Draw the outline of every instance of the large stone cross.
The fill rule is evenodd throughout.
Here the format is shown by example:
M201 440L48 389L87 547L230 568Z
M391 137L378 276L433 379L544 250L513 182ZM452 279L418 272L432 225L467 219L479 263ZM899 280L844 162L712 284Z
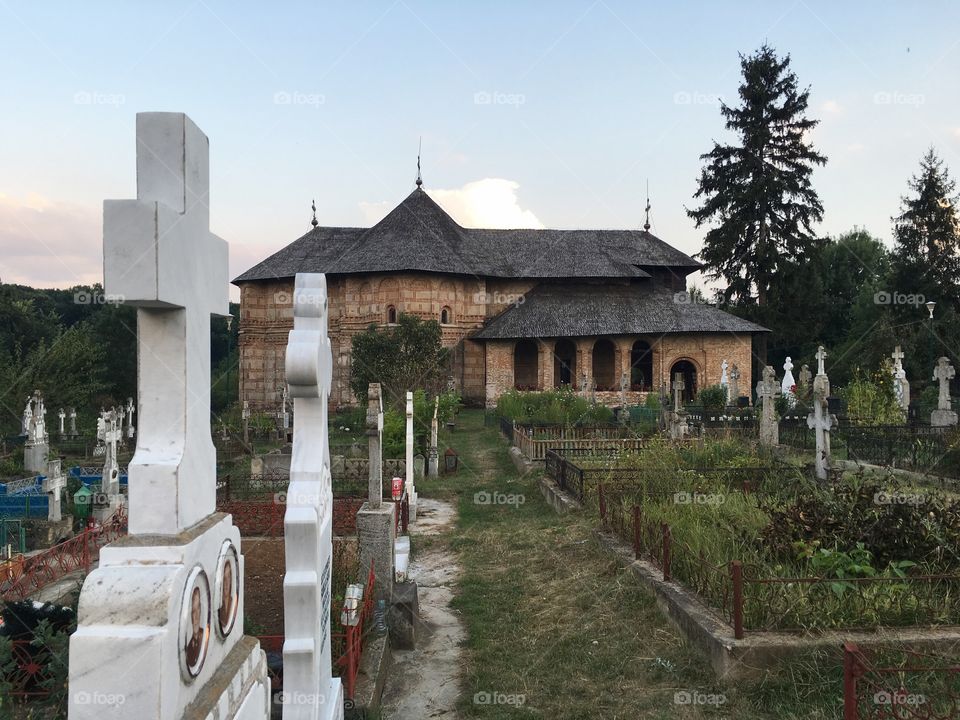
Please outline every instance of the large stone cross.
M299 273L296 277L293 301L294 327L289 336L285 359L286 378L294 404L295 417L290 480L284 521L286 569L284 579L284 690L288 698L283 707L283 720L326 720L343 717L342 688L339 679L332 678L330 611L332 587L332 492L328 435L328 400L332 379L332 353L327 331L327 295L325 275Z
M777 445L779 441L779 428L775 411L775 400L780 390L773 366L765 365L762 372L762 379L757 383L756 390L758 399L761 404L760 433L760 439L762 444L770 446Z
M827 353L823 345L818 347L817 352L815 356L818 362L818 370L817 375L826 375L825 370L825 360L827 356Z
M129 467L129 534L177 534L212 513L215 508L215 453L210 431L210 314L228 315L227 243L209 232L209 140L186 115L178 113L142 113L137 115L137 199L104 201L104 282L106 292L123 302L137 307L140 421L136 453Z
M674 373L674 377L672 387L674 395L674 411L679 411L682 406L682 393L685 389L685 383L683 374L678 372L679 373Z
M955 377L955 369L952 365L947 357L940 357L934 370L933 379L939 382L938 409L943 410L950 410L951 408L949 381Z
M382 452L383 423L384 419L381 387L380 383L369 383L368 388L368 405L366 417L366 433L368 437L368 500L371 508L379 508L383 498L382 479L383 475Z

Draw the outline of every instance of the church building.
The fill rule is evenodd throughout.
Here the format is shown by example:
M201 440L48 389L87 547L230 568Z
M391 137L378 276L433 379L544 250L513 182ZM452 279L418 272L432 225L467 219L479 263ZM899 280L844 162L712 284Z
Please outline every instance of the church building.
M751 392L752 336L767 329L688 297L685 278L701 264L650 233L648 224L641 230L474 229L461 227L423 190L419 179L416 189L372 228L314 226L310 231L233 280L241 291L240 327L240 397L255 411L276 411L284 384L284 355L292 319L293 280L297 272L326 272L329 298L329 333L334 360L331 406L348 406L355 403L350 387L352 337L372 325L390 326L402 312L440 322L443 344L452 349L449 376L467 404L491 406L507 389L538 390L566 387L593 393L601 403L619 404L623 382L630 402L641 402L647 393L668 385L675 372L684 374L686 397L693 398L698 388L720 382L721 362L739 366L742 393Z

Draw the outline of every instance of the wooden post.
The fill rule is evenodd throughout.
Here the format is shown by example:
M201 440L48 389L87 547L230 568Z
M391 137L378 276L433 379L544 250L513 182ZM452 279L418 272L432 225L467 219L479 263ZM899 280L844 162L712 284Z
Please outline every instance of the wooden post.
M854 643L846 642L842 645L844 654L843 666L844 720L858 720L857 675L858 664L856 658L858 648Z
M666 523L661 523L662 537L662 561L663 581L671 581L671 574L670 570L671 564L671 534L669 525Z
M731 562L731 570L733 589L733 618L735 639L743 639L744 635L743 616L743 586L742 563L737 560Z
M641 555L641 507L638 505L633 505L633 540L635 555L635 559L639 560Z

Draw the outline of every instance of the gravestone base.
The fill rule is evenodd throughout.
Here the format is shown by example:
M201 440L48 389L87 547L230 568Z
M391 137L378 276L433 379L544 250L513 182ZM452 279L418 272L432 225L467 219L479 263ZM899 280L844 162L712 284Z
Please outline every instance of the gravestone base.
M73 535L73 516L64 516L58 521L46 519L31 519L25 522L27 546L33 550L49 548Z
M765 446L775 446L779 444L779 424L775 422L769 424L765 423L761 423L760 430L760 443Z
M49 451L49 445L46 443L28 444L24 445L24 467L27 473L46 474Z
M357 513L357 533L359 548L360 582L365 582L372 560L376 579L376 599L390 601L395 574L394 547L396 536L396 505L391 502L384 503L378 508L372 508L369 502L363 505Z
M387 617L391 646L403 650L414 650L416 645L417 625L423 623L419 615L418 587L415 580L394 584L392 597Z
M124 504L123 499L116 496L112 496L109 503L105 504L97 504L92 508L91 517L95 520L98 525L103 525L112 519L116 513Z
M234 624L225 639L220 637L215 606L211 608L206 655L196 677L190 679L181 669L181 614L190 573L197 565L205 571L213 591L222 545L229 539L237 551L239 577L243 577L243 557L240 553L240 536L229 515L216 513L176 535L128 535L101 549L99 567L88 575L80 595L77 628L70 641L69 720L177 720L188 717L225 719L262 720L269 717L269 687L265 656L256 639L243 637L243 593L239 593Z
M937 427L954 426L958 424L958 414L952 410L944 410L938 409L931 412L931 425Z

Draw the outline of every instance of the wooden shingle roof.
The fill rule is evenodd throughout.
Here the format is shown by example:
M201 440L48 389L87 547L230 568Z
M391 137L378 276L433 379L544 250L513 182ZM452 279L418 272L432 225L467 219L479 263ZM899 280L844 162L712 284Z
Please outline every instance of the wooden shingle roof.
M470 338L478 340L653 334L695 333L743 333L768 332L766 328L703 303L691 302L687 293L674 293L651 282L623 284L541 284L523 297L523 301L501 312Z
M651 276L644 268L672 268L682 276L701 267L700 263L646 231L634 230L473 229L460 227L422 188L418 188L372 228L317 227L236 278L233 283L290 278L298 272L323 272L329 274L350 274L415 271L502 278L647 278Z

